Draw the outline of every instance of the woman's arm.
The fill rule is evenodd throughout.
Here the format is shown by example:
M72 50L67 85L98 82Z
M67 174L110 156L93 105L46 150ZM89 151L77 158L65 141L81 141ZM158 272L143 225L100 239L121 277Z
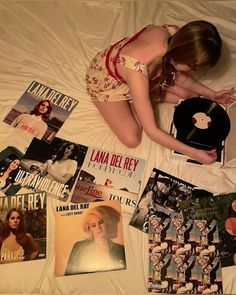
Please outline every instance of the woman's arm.
M176 82L175 80L176 85L177 85L190 91L197 94L208 98L219 103L225 104L232 103L235 99L236 101L236 96L233 95L234 90L233 88L225 90L217 91L215 91L211 89L203 84L202 84L195 79L189 75L185 74L179 72L176 77Z
M127 82L129 86L132 98L134 107L137 113L138 118L146 134L154 141L159 144L176 151L184 154L204 164L210 164L216 160L216 154L214 150L206 151L194 148L187 145L179 141L164 131L158 128L155 121L155 117L149 97L149 83L148 78L140 73L131 70L127 70Z

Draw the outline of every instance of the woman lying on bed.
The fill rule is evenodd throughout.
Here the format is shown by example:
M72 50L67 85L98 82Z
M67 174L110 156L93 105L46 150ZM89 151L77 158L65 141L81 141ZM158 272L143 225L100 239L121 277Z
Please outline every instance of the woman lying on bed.
M154 25L147 26L133 36L123 39L95 56L91 63L86 76L87 84L87 90L92 100L110 127L123 144L131 148L137 147L141 140L142 129L153 141L190 157L204 164L210 164L216 160L216 150L202 150L191 147L179 141L159 128L156 124L152 103L158 101L176 103L181 99L197 95L207 97L219 103L228 104L234 101L236 97L232 95L233 89L214 91L196 81L190 77L189 72L214 66L218 62L221 52L221 38L215 26L205 21L193 21L179 29L175 26L169 25L158 26Z

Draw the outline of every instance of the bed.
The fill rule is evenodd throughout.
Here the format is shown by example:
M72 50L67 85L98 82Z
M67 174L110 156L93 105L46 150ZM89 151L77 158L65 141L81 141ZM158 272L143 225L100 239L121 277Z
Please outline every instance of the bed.
M166 1L153 0L147 1L39 1L0 1L0 51L1 109L0 142L12 133L12 127L2 122L6 115L32 81L36 80L76 99L80 102L67 119L57 136L85 145L90 145L111 151L135 156L146 160L146 166L143 172L142 190L153 168L157 168L216 194L232 192L236 191L236 167L224 166L220 167L195 165L178 160L173 160L169 150L153 142L144 134L140 145L135 150L128 149L119 142L90 101L85 86L85 73L90 61L98 51L151 23L158 24L168 23L180 26L191 20L205 19L217 25L224 41L223 55L218 65L213 69L200 75L199 79L215 90L235 85L236 53L235 32L236 14L235 1ZM55 236L54 206L50 199L48 204L47 247L47 259L30 262L0 265L0 293L11 294L147 294L148 266L147 236L129 225L126 219L123 225L127 260L127 270L102 273L54 278L54 240ZM166 103L159 104L155 111L160 127L169 132L173 114L174 106ZM236 267L223 268L223 286L225 294L236 294Z

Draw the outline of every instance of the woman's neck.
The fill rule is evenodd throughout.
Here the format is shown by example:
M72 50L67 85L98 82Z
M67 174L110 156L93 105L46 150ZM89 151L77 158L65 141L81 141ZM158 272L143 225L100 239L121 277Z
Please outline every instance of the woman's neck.
M68 156L66 155L64 155L61 160L67 160L68 158Z
M96 239L94 239L94 240L96 244L109 244L109 240L107 238L103 237Z
M10 237L12 239L16 238L16 234L13 232L13 228L12 230L11 228L10 233L8 237Z

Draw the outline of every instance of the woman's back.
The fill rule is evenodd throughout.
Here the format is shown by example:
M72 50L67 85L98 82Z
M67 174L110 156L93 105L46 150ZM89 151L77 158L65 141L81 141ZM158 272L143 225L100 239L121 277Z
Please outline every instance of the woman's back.
M149 25L139 34L137 38L129 42L122 48L120 52L120 56L124 56L126 58L130 57L134 59L142 64L146 65L147 69L147 73L150 75L157 66L161 64L161 60L167 49L167 41L170 36L170 33L167 27L166 28L163 26ZM129 70L125 67L120 64L117 64L117 68L118 72L122 78L126 81Z

